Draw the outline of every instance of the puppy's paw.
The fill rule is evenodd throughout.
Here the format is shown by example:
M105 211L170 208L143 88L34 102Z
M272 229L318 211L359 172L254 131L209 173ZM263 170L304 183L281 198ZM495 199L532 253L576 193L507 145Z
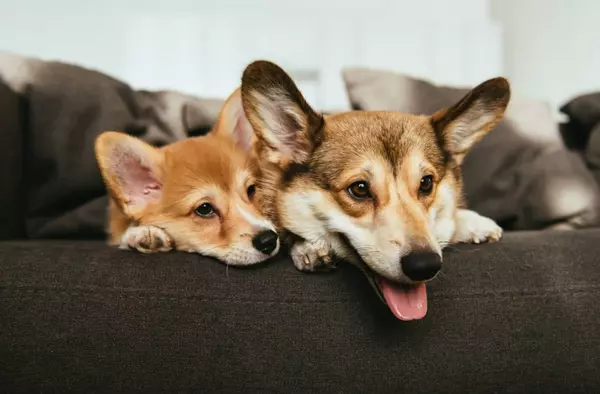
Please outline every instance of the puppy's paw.
M301 271L313 272L319 269L331 269L335 267L331 254L330 249L326 242L322 240L311 242L304 240L295 243L291 249L291 256L296 268Z
M127 249L136 250L142 253L166 252L172 250L174 246L174 244L169 235L163 229L153 226L135 226L128 228L121 238L121 241L119 247L122 249Z
M473 211L464 209L458 209L456 216L456 227L454 237L454 242L459 243L473 243L477 244L487 242L496 242L501 239L503 232L502 228L496 224L496 222Z

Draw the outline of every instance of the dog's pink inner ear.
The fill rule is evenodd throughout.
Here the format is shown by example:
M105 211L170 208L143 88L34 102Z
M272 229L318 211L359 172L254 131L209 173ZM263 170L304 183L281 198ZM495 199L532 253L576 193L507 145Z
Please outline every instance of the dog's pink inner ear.
M231 134L238 146L246 151L250 150L252 146L252 140L254 133L251 125L245 115L243 107L239 106L236 110L234 114L233 113L234 119L233 118L234 126Z
M113 161L113 169L117 178L123 195L125 199L124 203L129 206L135 209L142 209L151 203L160 200L162 189L162 184L159 180L157 174L151 169L149 165L143 162L141 157L130 151L120 153L114 152Z
M311 152L313 142L310 135L313 128L320 130L323 118L312 112L304 112L299 104L285 94L274 94L270 96L257 92L253 94L257 102L257 117L261 123L258 127L262 132L262 136L276 152L278 157L298 163L302 163L306 161ZM311 121L316 124L318 123L318 127L314 127Z
M254 131L246 115L242 104L241 91L237 88L226 101L221 111L214 131L230 138L235 142L237 146L246 151L251 150L254 136Z
M478 85L455 105L445 110L440 111L432 116L432 123L437 132L441 134L446 143L446 149L460 161L471 147L488 133L499 123L503 116L510 99L510 86L507 80L503 78L495 78Z
M290 163L305 163L321 140L324 124L324 118L314 111L306 101L291 77L275 64L265 61L256 61L249 65L243 72L241 88L245 112L256 133L258 138L264 142L261 146L267 154L267 160L278 165L286 165Z

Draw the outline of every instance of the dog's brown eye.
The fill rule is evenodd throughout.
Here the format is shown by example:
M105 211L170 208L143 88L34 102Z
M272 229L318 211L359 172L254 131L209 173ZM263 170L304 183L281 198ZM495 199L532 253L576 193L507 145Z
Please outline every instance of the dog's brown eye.
M203 203L194 210L195 214L201 217L207 218L210 217L214 216L216 212L214 208L211 204L207 203Z
M371 197L371 194L368 183L364 181L357 181L349 186L347 189L348 193L354 198L359 200L369 198Z
M433 188L433 177L434 176L428 175L421 178L419 190L419 194L424 195L428 195L432 192Z
M249 199L252 200L256 192L256 185L252 184L247 189L247 194Z

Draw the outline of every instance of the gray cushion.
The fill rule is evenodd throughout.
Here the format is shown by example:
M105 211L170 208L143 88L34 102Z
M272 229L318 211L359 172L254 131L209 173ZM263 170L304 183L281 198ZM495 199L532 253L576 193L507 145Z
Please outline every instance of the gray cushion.
M27 121L22 131L24 139L25 187L21 192L20 199L25 202L27 234L31 238L66 237L104 237L107 202L104 188L94 155L94 140L102 132L108 130L127 132L156 145L162 145L187 137L189 132L197 134L197 130L209 128L216 118L221 100L203 100L176 92L156 92L136 91L125 83L99 72L68 64L46 61L0 52L0 77L16 92L21 95L24 111L20 116Z
M596 180L600 185L600 93L596 92L579 96L566 103L560 110L569 116L565 129L565 137L571 140L580 142L577 147L583 155L587 165L594 174Z
M543 102L513 98L503 121L492 132L476 145L466 157L463 168L466 195L469 207L500 222L505 228L520 229L534 229L562 223L575 227L593 226L599 224L600 210L600 190L580 156L567 151L549 106ZM346 69L343 74L352 106L361 110L387 110L418 114L430 114L456 103L469 89L434 85L429 82L391 72L362 69Z
M2 191L0 195L0 239L15 238L21 238L25 236L25 218L24 214L25 206L23 178L23 144L22 121L24 101L0 79L0 183Z
M560 109L561 112L568 116L571 127L570 133L580 134L585 141L595 125L600 122L600 92L591 92L593 93L582 94L573 98L564 104Z

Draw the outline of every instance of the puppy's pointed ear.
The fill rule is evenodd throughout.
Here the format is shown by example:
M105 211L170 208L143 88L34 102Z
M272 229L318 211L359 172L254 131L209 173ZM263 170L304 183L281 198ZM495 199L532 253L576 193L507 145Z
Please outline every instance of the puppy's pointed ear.
M159 150L138 139L122 133L114 132L105 132L98 137L95 144L96 157L103 177L109 192L126 215L134 219L150 204L156 202L161 198L162 188L162 168L163 155Z
M505 78L499 77L482 83L476 87L455 105L447 109L439 111L431 117L432 126L445 144L445 148L454 158L460 164L470 148L496 126L502 119L510 99L510 84Z
M309 106L292 80L281 68L271 62L263 61L256 61L248 66L245 70L242 77L242 98L245 112L260 142L259 150L265 150L268 161L283 166L292 163L304 164L321 141L324 119Z
M237 88L229 97L225 102L221 110L213 131L215 133L225 136L234 140L238 146L247 151L251 150L255 137L253 129L244 111L242 103L241 88Z

